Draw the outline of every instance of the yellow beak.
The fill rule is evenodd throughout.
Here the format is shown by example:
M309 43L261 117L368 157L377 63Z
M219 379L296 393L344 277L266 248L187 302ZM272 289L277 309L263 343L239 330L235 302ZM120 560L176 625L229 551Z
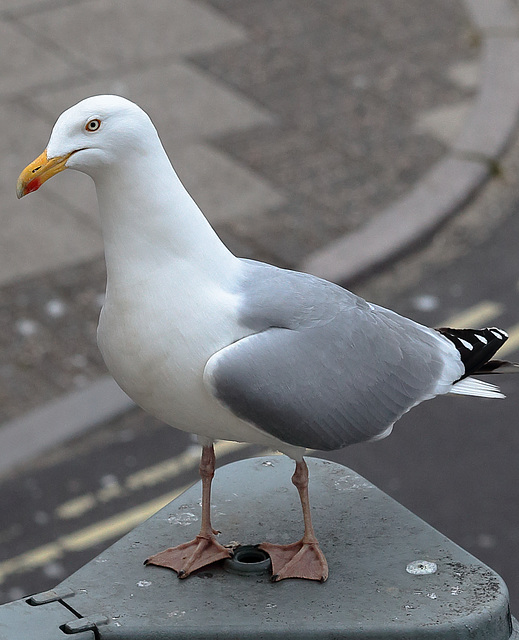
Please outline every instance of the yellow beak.
M64 156L55 157L50 159L47 158L47 152L46 150L23 170L18 179L17 184L17 197L20 198L36 190L46 181L53 176L66 168L66 163L72 153Z

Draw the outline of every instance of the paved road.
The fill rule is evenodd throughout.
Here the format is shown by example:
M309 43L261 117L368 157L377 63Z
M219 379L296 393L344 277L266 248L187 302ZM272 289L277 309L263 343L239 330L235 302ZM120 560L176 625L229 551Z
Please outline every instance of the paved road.
M171 430L136 410L52 454L1 485L2 494L9 497L0 529L0 598L5 601L52 586L168 501L197 477L198 451L189 435ZM514 612L519 611L519 490L517 466L519 435L517 427L517 379L502 376L500 382L510 398L501 402L456 397L440 398L416 408L399 422L391 437L376 444L355 446L328 456L356 470L502 574L510 587ZM518 272L515 241L519 233L519 218L512 216L484 243L458 261L455 268L430 269L416 286L395 295L391 307L427 324L498 325L511 333L506 356L519 358ZM257 448L220 443L219 463L260 452Z

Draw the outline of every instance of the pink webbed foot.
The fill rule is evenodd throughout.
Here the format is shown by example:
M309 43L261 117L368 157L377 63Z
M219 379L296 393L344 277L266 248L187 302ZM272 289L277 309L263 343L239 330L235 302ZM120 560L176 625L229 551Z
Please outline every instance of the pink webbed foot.
M317 542L305 542L301 540L288 545L279 545L268 543L263 543L258 547L270 555L272 566L272 581L279 581L288 578L300 578L325 582L328 576L328 567L326 559Z
M231 552L226 548L217 542L212 536L208 537L198 535L194 540L160 552L148 558L144 563L146 565L151 565L168 568L177 572L179 578L185 578L198 569L218 561L231 557Z

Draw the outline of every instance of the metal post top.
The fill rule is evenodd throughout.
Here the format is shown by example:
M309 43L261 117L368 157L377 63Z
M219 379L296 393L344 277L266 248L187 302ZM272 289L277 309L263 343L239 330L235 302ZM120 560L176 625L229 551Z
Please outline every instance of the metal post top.
M494 572L354 472L338 464L314 458L308 459L314 526L331 571L327 583L293 580L271 583L264 564L255 571L238 572L223 563L208 566L184 580L178 580L174 571L142 564L145 558L160 550L194 538L200 524L200 483L193 487L58 586L67 605L62 624L69 623L72 610L89 621L98 621L95 638L134 640L206 638L232 640L260 639L351 638L366 640L440 638L444 640L505 640L518 637L511 626L506 585ZM219 541L253 546L265 540L281 543L293 542L302 536L302 523L298 496L290 481L294 463L283 456L271 456L233 463L216 471L213 492L213 525L222 532ZM9 604L0 608L0 640L31 639L31 635L2 635ZM43 634L41 627L37 639L63 638L63 628L53 635ZM37 606L24 605L33 612L58 603L44 604ZM247 562L263 562L247 551ZM64 630L68 633L83 626L77 623Z

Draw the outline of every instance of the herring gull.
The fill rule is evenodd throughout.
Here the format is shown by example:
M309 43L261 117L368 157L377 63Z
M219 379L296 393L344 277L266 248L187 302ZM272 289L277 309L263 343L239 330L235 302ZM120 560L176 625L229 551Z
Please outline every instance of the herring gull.
M329 570L312 526L308 493L308 471L303 456L307 449L331 450L389 435L396 420L420 402L447 393L500 398L499 388L468 375L514 370L514 365L491 359L508 336L498 328L476 330L432 329L364 300L341 287L310 275L236 257L224 246L177 176L148 115L132 102L118 96L97 96L85 99L63 113L54 126L46 150L20 174L17 187L18 198L38 189L47 179L66 168L82 171L94 179L98 199L107 267L106 299L99 320L98 343L109 371L125 392L139 405L164 422L197 435L201 444L202 517L200 534L192 541L155 554L146 563L171 568L183 578L202 566L230 556L230 550L217 542L210 518L210 494L215 465L213 443L217 439L262 444L278 450L295 460L293 482L299 492L304 522L303 539L287 546L264 542L261 546L272 558L273 580L296 577L325 581Z

